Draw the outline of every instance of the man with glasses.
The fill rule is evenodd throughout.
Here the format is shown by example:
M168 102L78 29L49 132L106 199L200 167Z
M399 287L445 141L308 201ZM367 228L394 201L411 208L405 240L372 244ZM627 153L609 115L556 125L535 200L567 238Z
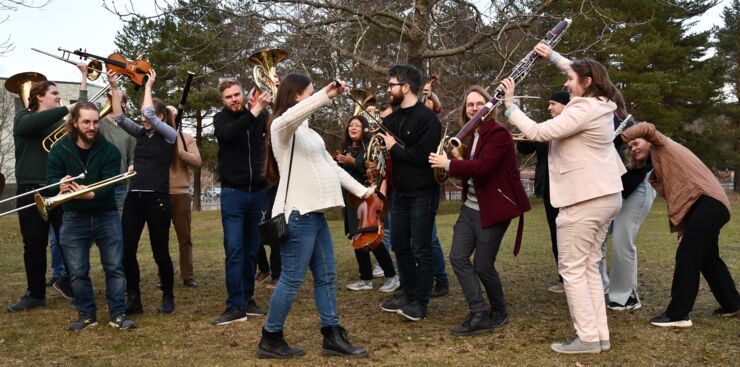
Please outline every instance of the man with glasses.
M434 152L441 138L441 125L435 113L423 105L418 98L422 76L418 69L410 65L395 65L388 71L389 81L388 93L391 105L398 108L383 121L385 125L393 135L388 134L382 135L391 156L392 162L389 185L393 191L391 208L392 248L396 254L399 271L401 275L401 290L380 306L386 312L395 312L413 321L418 321L426 317L428 303L432 293L434 266L432 246L432 231L439 198L439 187L434 178L433 171L428 162L429 153Z

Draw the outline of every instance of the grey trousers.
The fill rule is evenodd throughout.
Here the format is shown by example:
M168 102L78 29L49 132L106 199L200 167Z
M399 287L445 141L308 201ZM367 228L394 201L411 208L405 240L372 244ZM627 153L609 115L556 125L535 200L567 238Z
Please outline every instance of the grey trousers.
M480 282L484 287L492 310L501 313L507 313L501 280L495 268L495 259L499 250L501 242L510 223L510 219L487 228L481 228L480 212L463 205L457 221L455 225L449 259L470 308L470 313L488 312L486 304L482 296ZM472 264L470 258L475 251L475 255Z

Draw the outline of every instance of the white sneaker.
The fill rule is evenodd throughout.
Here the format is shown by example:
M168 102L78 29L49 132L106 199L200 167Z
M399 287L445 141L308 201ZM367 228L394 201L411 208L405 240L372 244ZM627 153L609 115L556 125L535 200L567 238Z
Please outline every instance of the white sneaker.
M346 287L351 290L355 291L366 290L371 290L373 289L373 285L371 280L358 280L357 282L349 284Z
M386 279L382 287L378 288L380 292L389 293L394 291L400 287L400 281L398 275L394 276Z
M384 277L385 274L382 268L377 264L376 264L373 270L373 278L379 278Z

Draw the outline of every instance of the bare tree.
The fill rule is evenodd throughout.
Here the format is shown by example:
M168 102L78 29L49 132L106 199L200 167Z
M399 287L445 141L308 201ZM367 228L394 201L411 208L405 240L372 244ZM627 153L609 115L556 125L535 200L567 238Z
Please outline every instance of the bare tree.
M14 12L21 8L42 8L50 3L52 0L0 0L0 24L6 22L10 17L9 12ZM0 56L4 55L14 50L14 44L9 34L3 41L0 41Z
M15 100L14 95L3 90L0 93L0 142L4 142L0 146L0 170L8 181L14 181L14 173L15 169L14 160L14 151L13 136L12 132L13 128L13 121L15 113Z

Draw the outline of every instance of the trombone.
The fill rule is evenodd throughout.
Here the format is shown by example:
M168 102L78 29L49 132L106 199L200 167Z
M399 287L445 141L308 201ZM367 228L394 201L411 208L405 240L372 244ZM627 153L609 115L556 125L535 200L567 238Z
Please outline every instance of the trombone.
M95 60L91 60L87 65L87 71L86 76L88 80L93 81L98 79L103 72L103 65L101 61ZM62 57L40 50L35 48L31 48L32 50L46 55L60 60L74 65L78 65L73 61L69 60L69 53L64 52Z
M79 191L69 192L46 198L40 195L39 191L43 189L39 189L20 195L22 196L34 192L34 203L0 214L2 216L25 209L30 207L35 206L44 220L48 221L48 213L60 205L78 197L101 188L112 185L130 178L137 174L134 170L108 178L88 186L88 187ZM72 181L80 177L84 178L84 173L79 176L58 182L47 186L47 188L53 186Z
M42 191L52 187L71 182L76 180L85 178L85 174L81 173L80 175L66 179L60 180L59 182L47 185L43 187L20 194L1 200L0 199L0 204L20 198L28 195L35 194ZM0 213L0 217L22 210L36 204L30 204L25 206L18 208L12 210L4 213Z

